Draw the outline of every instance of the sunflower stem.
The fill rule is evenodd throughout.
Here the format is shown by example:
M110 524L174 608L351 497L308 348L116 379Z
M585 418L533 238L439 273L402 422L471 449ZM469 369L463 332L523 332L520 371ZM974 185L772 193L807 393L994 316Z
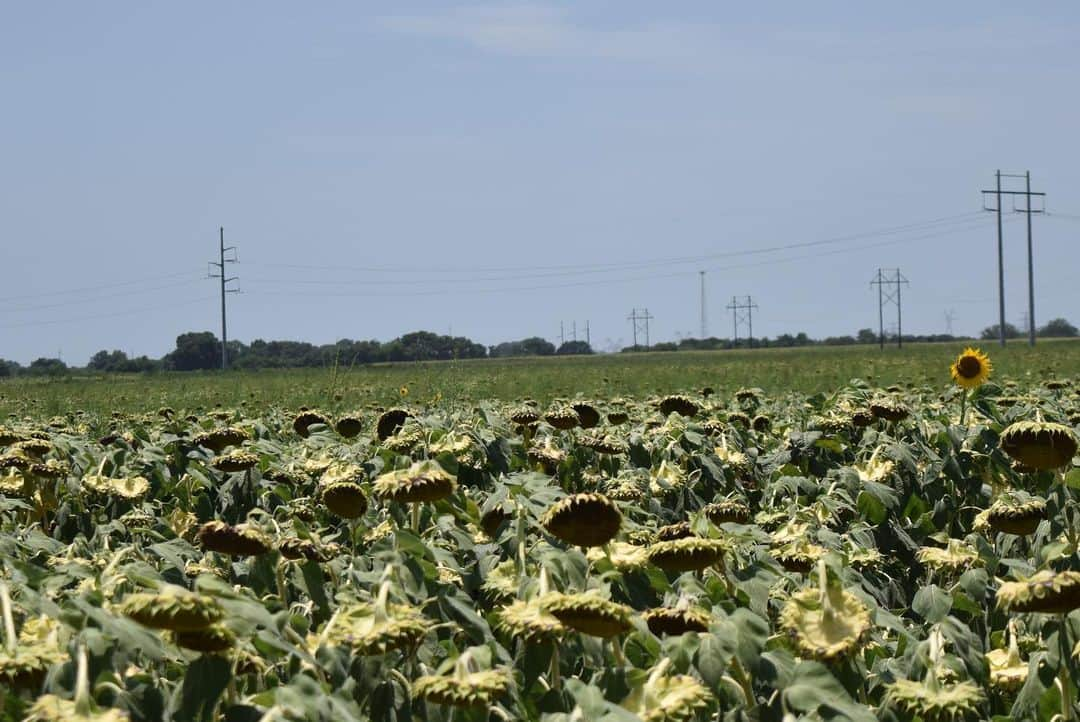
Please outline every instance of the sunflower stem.
M561 689L560 664L559 644L556 642L552 642L552 653L549 670L551 689L556 692Z
M756 701L749 677L740 662L737 656L733 656L729 665L732 676L741 688L743 692L748 711L756 708Z
M17 649L17 638L15 629L10 597L9 590L6 582L0 581L0 607L2 611L5 636L5 649L9 656L14 657Z
M421 507L419 503L413 502L411 510L411 525L413 532L419 535Z
M1060 686L1061 706L1061 718L1066 722L1073 720L1073 703L1071 682L1069 668L1069 660L1072 652L1068 642L1068 625L1067 614L1059 614L1060 625L1058 631L1060 664L1058 672L1058 681Z
M960 426L966 426L967 401L968 393L966 390L961 393L961 403Z
M80 643L78 649L75 697L74 701L76 714L86 718L90 718L92 711L89 678L87 651L84 643Z

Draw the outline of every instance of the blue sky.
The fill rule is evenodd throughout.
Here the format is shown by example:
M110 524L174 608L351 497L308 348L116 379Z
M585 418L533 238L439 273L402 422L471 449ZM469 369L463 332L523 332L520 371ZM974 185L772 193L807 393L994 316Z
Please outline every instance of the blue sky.
M1073 2L1014 3L667 3L614 1L579 3L10 3L0 6L0 217L4 278L0 299L0 357L24 362L58 354L78 365L102 348L159 356L186 330L218 330L216 286L205 277L220 225L239 250L240 295L230 297L230 337L330 341L345 337L386 339L420 328L463 335L485 343L537 335L557 340L560 321L590 321L594 346L629 344L631 308L649 308L653 342L698 334L700 269L706 269L709 334L731 335L730 297L753 295L755 334L843 335L877 323L876 294L868 284L879 266L903 269L905 332L943 332L950 309L955 332L974 333L997 320L995 231L991 214L980 214L979 189L991 186L995 169L1031 171L1052 215L1035 217L1037 321L1063 315L1080 324L1080 297L1073 279L1080 254L1080 165L1077 153L1080 6ZM1019 325L1027 304L1023 218L1006 214L1006 319Z

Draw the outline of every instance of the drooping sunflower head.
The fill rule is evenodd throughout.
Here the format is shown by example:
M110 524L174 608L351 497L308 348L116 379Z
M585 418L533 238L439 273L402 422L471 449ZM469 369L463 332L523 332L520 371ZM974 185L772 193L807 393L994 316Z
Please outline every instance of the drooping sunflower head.
M650 631L657 636L670 635L678 635L690 632L707 633L710 617L705 610L687 605L682 605L675 607L660 607L651 609L645 612L643 616Z
M150 483L145 477L139 476L112 478L96 474L88 474L82 478L80 486L85 493L99 497L120 499L130 501L136 501L146 496L150 490Z
M367 500L360 483L364 477L364 472L361 467L351 464L335 464L328 468L321 479L321 494L323 502L331 512L342 518L353 519L362 516L367 509Z
M624 605L605 599L595 592L567 594L556 592L551 592L542 596L538 599L541 609L550 614L566 626L584 634L602 638L607 638L627 632L631 627L631 609Z
M648 547L648 556L651 563L667 571L680 573L688 571L698 571L721 563L726 546L722 540L696 537L685 537L683 538L657 542Z
M432 703L456 707L488 707L508 691L510 679L506 672L496 669L487 668L488 664L480 664L479 659L490 662L490 652L484 648L472 648L462 653L453 663L444 663L440 668L441 674L420 676L413 684L412 691L414 696Z
M127 596L121 604L120 611L126 616L147 627L178 632L192 632L206 629L223 618L225 612L213 597L188 590L182 587L166 584L159 592L134 593Z
M943 684L922 682L905 679L899 679L887 685L886 702L928 722L941 722L966 719L974 716L985 698L979 687L970 681L965 681Z
M551 506L542 517L541 523L549 533L569 544L586 547L601 546L607 543L618 533L623 518L615 504L604 495L592 493L583 493L568 496Z
M801 656L827 663L847 656L860 647L871 627L871 615L869 609L853 594L835 585L827 585L825 589L807 588L793 594L783 609L780 620L780 626L788 635Z
M378 477L374 484L374 492L377 497L399 503L433 502L451 495L457 488L457 480L435 461L429 460L416 463L408 468L389 472Z
M363 430L363 422L361 416L354 414L347 414L340 417L334 425L335 431L344 438L354 438Z
M965 349L951 366L951 377L961 388L970 389L977 388L987 381L992 370L992 364L987 355L977 349L969 347Z
M631 692L619 705L646 722L686 722L695 718L711 704L712 695L702 683L690 675L670 675L666 673L670 665L670 659L664 659L652 671L644 683L634 688Z
M595 427L599 425L601 420L601 415L597 408L590 403L581 401L582 402L575 402L571 407L578 415L580 426L586 429Z
M977 529L989 529L993 531L1022 536L1033 534L1046 514L1046 504L1041 498L1029 496L1019 491L1010 491L998 497L991 506L976 517L975 525Z
M1080 606L1080 572L1072 571L1055 572L1048 570L1041 570L1029 578L1003 583L996 594L997 606L1009 612L1019 613L1030 612L1055 613L1067 613Z
M257 454L243 450L236 450L229 453L219 456L213 460L212 464L215 469L227 473L236 473L245 471L254 467L259 463L259 458Z
M215 520L204 523L200 528L197 534L197 539L205 550L236 556L253 556L267 553L271 548L270 543L257 528L244 524L233 526L221 521Z
M661 399L658 405L661 414L665 416L675 413L685 417L692 417L696 415L700 408L698 404L688 397L680 395L671 395Z
M1000 437L1000 447L1015 460L1028 467L1040 470L1054 470L1068 465L1077 452L1078 442L1076 435L1070 428L1062 424L1040 421L1020 421L1012 424L1003 431Z
M303 438L307 438L310 433L310 427L317 424L329 427L331 424L329 417L325 414L316 410L305 410L295 416L292 423L294 431Z
M236 642L236 636L229 628L219 623L199 630L177 631L171 633L172 640L179 647L205 653L219 653L232 648Z
M531 600L517 600L499 610L497 614L499 628L513 637L535 642L556 639L567 632L567 628L562 622L543 607L538 599Z

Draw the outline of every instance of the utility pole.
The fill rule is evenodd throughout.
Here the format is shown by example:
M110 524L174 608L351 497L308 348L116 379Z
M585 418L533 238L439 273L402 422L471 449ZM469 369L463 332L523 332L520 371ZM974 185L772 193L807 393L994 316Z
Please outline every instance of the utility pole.
M239 289L227 289L227 284L238 280L238 277L228 277L226 271L226 264L239 262L236 256L236 246L225 247L224 242L224 230L221 226L219 238L219 261L210 261L208 266L218 268L217 273L208 273L208 278L220 278L221 300L221 331L222 365L223 370L227 368L227 328L226 293L238 293ZM231 250L233 254L231 258L227 258L225 254Z
M1020 174L1002 173L999 169L996 173L996 189L981 191L984 197L983 210L995 212L997 217L999 288L999 341L1002 346L1006 345L1005 328L1004 281L1003 260L1003 243L1002 196L1025 196L1026 202L1024 209L1013 208L1014 212L1027 213L1027 219L1029 302L1029 345L1035 345L1034 327L1034 291L1031 217L1033 213L1044 213L1044 209L1032 209L1032 196L1045 197L1046 193L1030 191L1030 171ZM1025 190L1002 190L1001 178L1023 178L1025 182ZM993 207L986 207L986 196L991 193L996 199Z
M654 318L649 313L647 307L643 313L639 313L635 307L628 318L632 323L633 330L634 348L638 348L638 336L639 332L644 335L645 343L645 350L648 350L650 344L649 339L649 321Z
M564 322L560 320L560 346L565 344Z
M946 334L951 336L953 333L953 322L956 317L955 311L951 309L944 312L946 328Z
M585 320L585 325L586 343L591 347L590 324L589 320Z
M753 301L751 296L747 295L745 301L741 301L733 295L731 303L726 307L733 312L734 346L737 347L739 326L744 323L747 325L748 333L748 343L750 348L753 348L752 312L759 307Z
M707 336L706 303L705 270L699 271L700 277L700 337L703 341Z
M572 338L575 343L577 342L576 321L575 319L572 323Z
M908 280L902 276L899 268L889 269L893 272L891 278L886 275L886 269L879 268L875 278L871 280L870 286L878 285L879 295L879 346L883 351L885 334L883 320L883 311L885 304L894 303L897 308L897 342L898 348L902 348L902 305L901 288L903 284L907 284ZM885 286L894 286L893 290L885 290Z

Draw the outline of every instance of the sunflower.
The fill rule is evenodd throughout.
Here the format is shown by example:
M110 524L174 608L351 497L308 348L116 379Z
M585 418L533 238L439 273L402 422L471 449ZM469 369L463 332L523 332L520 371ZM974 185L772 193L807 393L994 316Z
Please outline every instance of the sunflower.
M960 386L966 389L973 389L978 387L988 380L992 369L992 364L987 356L978 349L970 348L965 349L951 366L951 377Z

